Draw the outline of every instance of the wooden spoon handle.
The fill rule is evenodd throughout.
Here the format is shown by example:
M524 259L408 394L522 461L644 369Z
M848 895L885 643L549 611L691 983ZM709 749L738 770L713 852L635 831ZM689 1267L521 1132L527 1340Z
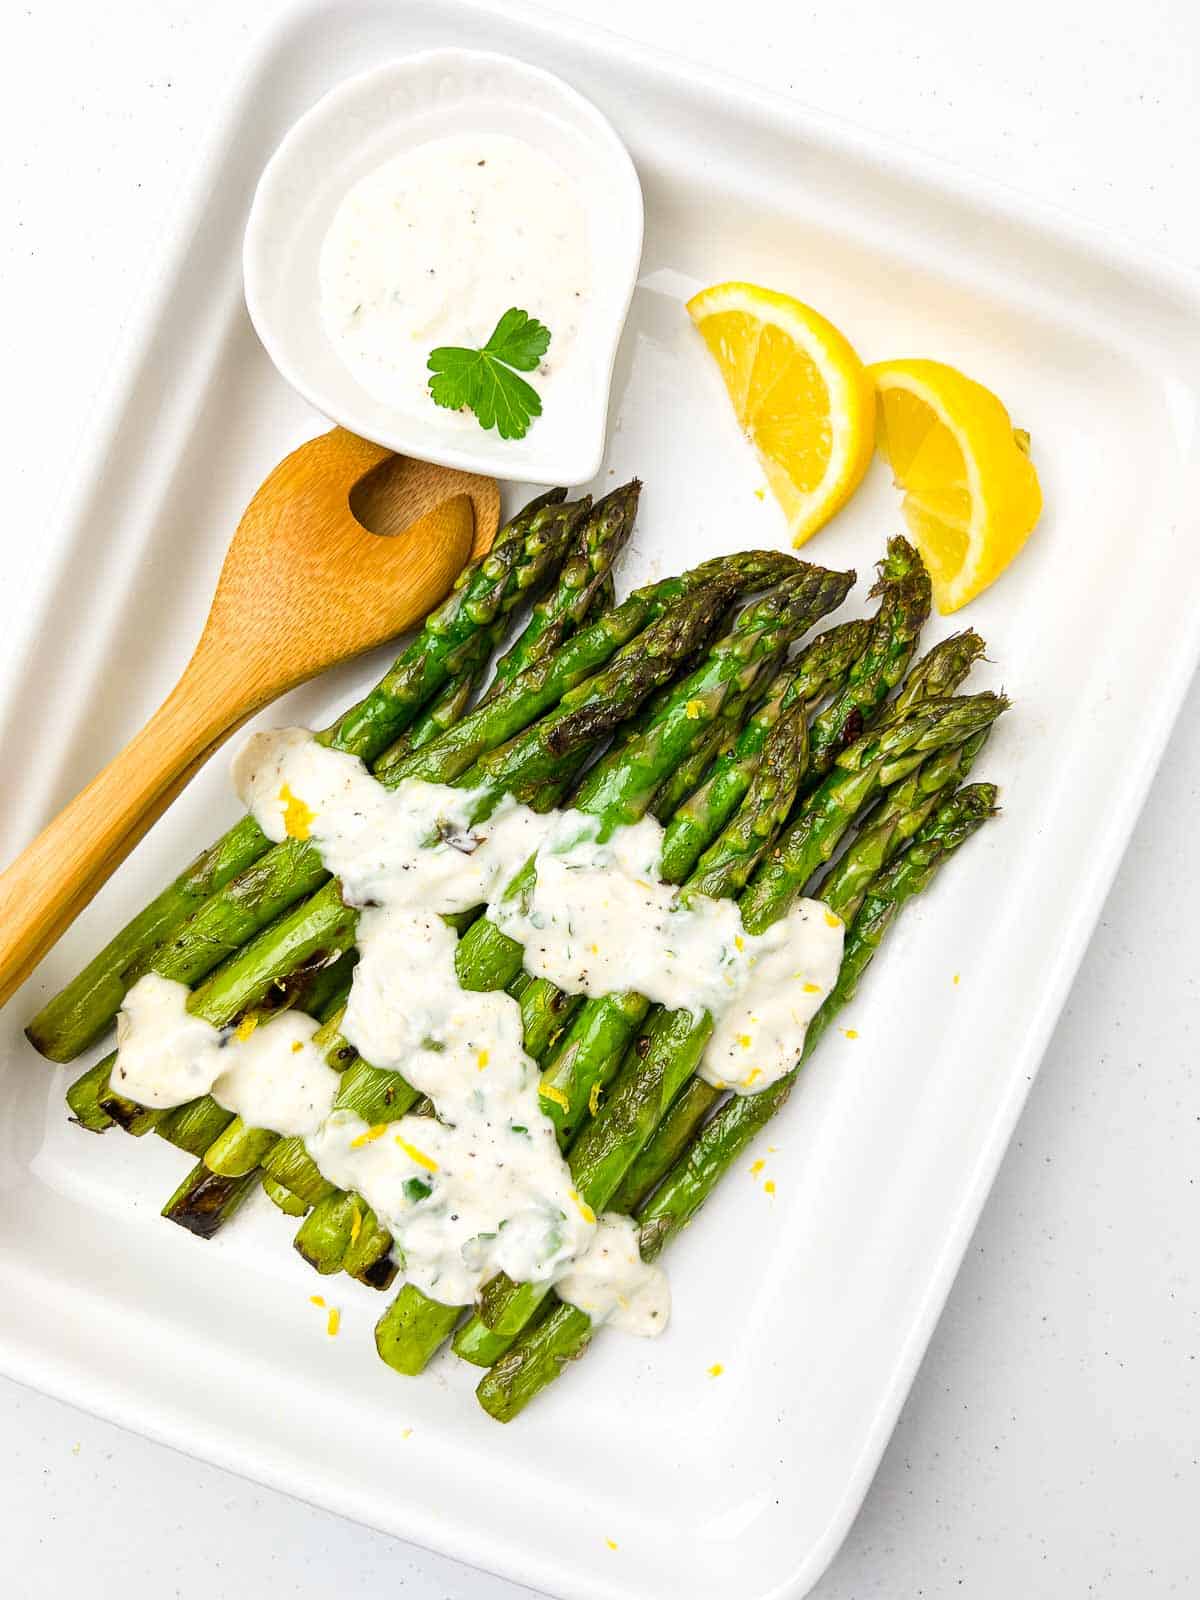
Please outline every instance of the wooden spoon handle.
M0 875L0 1006L5 1003L200 766L255 708L229 721L230 690L212 656L196 656L167 699L135 737Z
M0 1001L3 1005L106 881L205 759L233 732L238 723L224 722L196 698L206 681L190 667L147 724L34 840L0 877ZM229 697L214 681L210 686L213 702L229 702Z

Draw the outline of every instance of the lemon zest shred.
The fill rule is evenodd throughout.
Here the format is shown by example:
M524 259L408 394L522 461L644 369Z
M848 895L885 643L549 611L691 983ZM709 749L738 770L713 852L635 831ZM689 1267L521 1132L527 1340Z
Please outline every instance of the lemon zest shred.
M576 1190L572 1188L569 1192L569 1197L572 1201L585 1221L590 1224L596 1221L595 1211L581 1198Z
M826 907L825 914L825 920L827 925L831 928L839 928L842 924L842 919Z
M350 1149L356 1149L361 1148L373 1142L383 1136L387 1131L387 1124L379 1123L370 1127L350 1142Z
M569 1111L570 1103L566 1094L554 1085L542 1084L539 1088L539 1095L557 1104L565 1111Z
M335 1306L329 1310L327 1321L326 1329L328 1337L335 1337L339 1334L341 1315L340 1310Z
M312 824L316 819L316 814L307 806L305 802L293 793L289 785L285 784L280 790L278 797L284 806L283 821L287 836L302 842L310 838Z
M477 1069L481 1071L486 1069L489 1063L490 1055L488 1049L481 1049L477 1055Z
M722 1363L718 1362L711 1365L707 1370L709 1376L715 1378L723 1374L724 1368Z
M858 1039L859 1035L858 1031L851 1028L841 1030L846 1038L851 1041Z
M773 1180L767 1180L763 1186L766 1193L771 1196L774 1196L776 1192L776 1186Z
M619 1549L618 1543L614 1540L606 1537L605 1543L609 1549L615 1551Z
M324 1309L327 1303L322 1295L316 1294L310 1297L310 1303L316 1307Z
M361 1232L363 1218L358 1208L357 1204L353 1204L350 1231L350 1241L352 1245L356 1243Z
M235 1031L235 1037L240 1041L244 1042L252 1035L258 1024L258 1018L253 1014L249 1014L242 1019Z
M297 1040L292 1043L291 1048L292 1053L299 1053L303 1048L303 1041Z
M803 986L804 992L811 994L821 992L820 985L810 981L806 981Z
M415 1163L430 1172L438 1172L438 1163L423 1152L397 1134L394 1141Z
M752 1176L756 1176L764 1169L765 1163L764 1159L759 1158L753 1162L749 1170Z
M602 1092L602 1086L598 1081L593 1084L589 1093L588 1107L590 1115L595 1116L600 1103Z

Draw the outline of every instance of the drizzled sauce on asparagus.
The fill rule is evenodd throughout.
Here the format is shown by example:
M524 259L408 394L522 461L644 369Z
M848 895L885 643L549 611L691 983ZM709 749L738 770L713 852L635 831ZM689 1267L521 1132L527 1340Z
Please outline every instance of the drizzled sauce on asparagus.
M178 1103L208 1089L252 1124L304 1132L310 1154L329 1181L361 1194L391 1232L404 1278L445 1304L472 1304L486 1280L501 1270L517 1281L555 1282L561 1297L634 1332L657 1333L667 1321L668 1297L659 1269L641 1264L628 1227L618 1218L597 1218L576 1190L538 1096L538 1067L523 1051L519 1005L507 993L463 991L454 968L456 936L442 916L484 904L499 926L524 945L526 966L569 992L595 994L635 989L655 1003L715 1017L715 1034L702 1068L711 1080L753 1094L781 1076L799 1056L808 1022L837 977L844 927L820 902L803 901L762 936L746 935L734 903L698 898L686 907L658 875L662 828L650 818L601 839L596 819L570 810L541 815L507 800L478 822L472 791L408 780L387 790L353 757L320 746L302 729L253 736L234 763L239 794L268 836L279 841L302 828L359 913L356 941L361 955L341 1029L363 1056L378 1067L397 1071L435 1103L437 1119L408 1116L372 1128L333 1106L337 1075L307 1063L311 1032L301 1020L274 1019L243 1040L190 1018L182 985L135 986L128 998L116 1071L123 1092L146 1104ZM289 1053L297 1062L295 1105L285 1105Z

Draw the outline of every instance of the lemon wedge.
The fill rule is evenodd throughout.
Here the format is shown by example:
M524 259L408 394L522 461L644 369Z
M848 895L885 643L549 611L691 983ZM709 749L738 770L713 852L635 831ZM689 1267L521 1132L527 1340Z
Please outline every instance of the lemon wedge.
M819 313L794 298L746 282L728 282L705 289L688 301L687 309L721 371L738 422L755 446L772 492L785 512L794 546L802 545L848 500L869 466L874 444L875 410L873 388L861 361L845 337Z
M878 363L867 369L878 392L878 442L898 487L904 491L903 514L931 576L935 601L941 613L954 612L995 581L1019 552L1039 518L1043 502L1036 471L1029 457L1029 435L1015 429L1005 408L995 394L948 364L912 358Z

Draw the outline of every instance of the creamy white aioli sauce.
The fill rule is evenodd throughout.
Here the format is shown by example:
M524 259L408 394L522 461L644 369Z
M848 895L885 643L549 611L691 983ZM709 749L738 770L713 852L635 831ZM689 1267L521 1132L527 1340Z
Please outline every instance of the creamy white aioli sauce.
M661 1268L641 1261L637 1225L631 1218L614 1213L602 1213L589 1251L557 1277L555 1285L557 1296L587 1313L595 1324L605 1323L619 1330L640 1336L655 1336L665 1328L670 1316L670 1293L668 1280Z
M253 735L233 764L237 792L269 838L310 837L358 916L358 960L342 1030L365 1059L398 1072L435 1103L438 1119L407 1116L376 1128L331 1107L337 1079L309 1043L316 1023L289 1011L242 1039L189 1016L184 986L144 977L128 994L121 1024L116 1079L123 1092L147 1105L178 1104L208 1090L255 1125L304 1134L312 1158L329 1181L360 1194L390 1230L404 1277L444 1304L470 1304L489 1277L502 1270L518 1281L553 1281L561 1298L632 1332L658 1333L668 1320L669 1298L661 1271L638 1259L635 1228L626 1218L597 1218L578 1194L538 1099L538 1068L523 1050L520 1008L506 993L463 991L453 968L457 937L442 916L480 905L525 947L525 967L569 991L598 995L631 989L673 1009L712 1013L716 1026L700 1070L713 1084L756 1093L792 1067L800 1052L808 1022L838 975L844 927L820 901L804 901L764 936L747 935L733 902L700 899L686 908L659 875L662 827L649 819L599 840L596 820L571 810L541 816L510 800L476 826L472 792L410 780L385 790L357 758L319 746L304 729ZM512 879L532 858L537 874L527 895L503 897Z
M747 935L736 903L700 897L684 907L675 888L660 881L662 828L653 817L617 830L607 842L596 841L594 821L576 812L550 815L530 891L492 904L488 913L509 936L524 946L524 968L568 991L594 996L634 990L673 1010L712 1013L716 1025L699 1070L710 1082L740 1091L761 1090L793 1067L807 1026L838 974L844 926L822 903L804 899L763 935Z
M190 990L185 986L148 972L131 987L117 1016L118 1055L110 1076L114 1087L122 1094L144 1106L158 1109L170 1108L207 1093L224 1065L221 1032L184 1009Z
M149 972L131 988L118 1019L118 1053L112 1081L122 1094L147 1107L168 1108L207 1094L252 1125L287 1135L307 1135L316 1131L330 1112L340 1079L311 1041L319 1024L305 1013L288 1010L252 1027L220 1030L185 1009L191 991L184 985Z
M697 1073L714 1087L727 1087L739 1093L759 1093L792 1069L799 1058L808 1024L838 977L846 928L839 918L820 900L803 899L762 935L746 939L744 980L739 973L736 1000L713 1010L715 1024Z
M342 199L324 239L319 266L322 322L333 346L364 388L389 405L427 417L431 409L426 361L431 349L443 345L483 347L505 310L517 306L550 328L552 344L536 373L527 374L545 401L585 330L591 278L588 214L576 182L557 163L525 141L505 135L463 134L437 139L398 154L358 181Z
M318 1026L314 1019L300 1012L288 1010L259 1025L246 1037L237 1032L227 1041L226 1054L233 1058L215 1080L210 1093L226 1109L236 1112L251 1127L266 1128L283 1135L307 1136L315 1132L330 1113L341 1075L328 1066L320 1049L311 1043Z

